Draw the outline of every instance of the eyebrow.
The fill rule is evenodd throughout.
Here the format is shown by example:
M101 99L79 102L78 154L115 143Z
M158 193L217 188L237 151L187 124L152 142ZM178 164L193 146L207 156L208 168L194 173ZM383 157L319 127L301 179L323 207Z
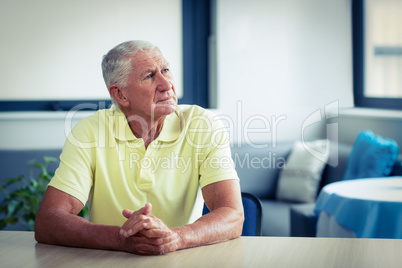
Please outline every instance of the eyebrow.
M146 74L155 72L155 69L149 69L147 70L143 72L142 71L142 75L145 75Z
M163 66L162 64L162 69L166 68L166 67L170 68L170 65L167 61Z
M152 68L154 69L148 69L141 73L143 75L150 73L154 73L156 68ZM162 69L166 68L166 67L170 68L170 64L169 63L165 63L161 68Z

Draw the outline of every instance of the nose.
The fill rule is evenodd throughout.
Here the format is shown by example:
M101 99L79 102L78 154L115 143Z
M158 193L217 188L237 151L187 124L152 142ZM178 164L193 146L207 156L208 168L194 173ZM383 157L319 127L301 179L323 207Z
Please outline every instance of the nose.
M164 76L162 73L158 72L157 75L157 90L160 91L168 91L172 89L173 85L172 79L169 77Z

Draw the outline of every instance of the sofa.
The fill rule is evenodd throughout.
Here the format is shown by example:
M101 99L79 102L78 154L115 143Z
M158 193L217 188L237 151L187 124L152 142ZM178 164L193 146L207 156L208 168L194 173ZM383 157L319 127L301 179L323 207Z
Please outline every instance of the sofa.
M314 213L314 202L310 203L303 203L282 201L278 200L276 194L279 176L284 163L288 157L292 149L294 142L284 142L264 148L255 148L259 146L243 144L239 145L233 145L231 149L232 155L240 181L242 192L250 193L258 197L261 201L263 209L262 236L315 236L315 226L317 219ZM34 159L43 162L43 156L52 156L58 158L61 152L60 148L52 150L24 150L20 151L6 150L0 150L0 179L18 176L19 175L29 176L30 171L27 164L29 160ZM351 145L339 143L336 150L335 145L331 143L330 150L330 158L338 158L338 165L334 166L326 165L322 174L322 178L317 191L317 195L322 187L330 183L341 180L346 167L347 160L352 148ZM391 175L402 175L401 159L398 160ZM25 226L17 225L7 227L8 230L14 230L23 229ZM48 170L52 171L57 168L58 163L51 163ZM0 197L0 202L3 198L4 197Z
M316 229L317 218L314 212L315 202L303 203L277 200L277 190L278 182L283 165L279 164L281 158L287 160L295 142L287 142L277 144L273 147L263 148L259 149L244 145L239 147L232 147L232 154L240 180L241 188L242 192L247 192L256 195L261 201L263 209L262 230L262 236L286 236L315 237ZM323 170L321 180L318 186L316 197L325 185L341 180L345 171L348 158L352 149L352 145L340 143L330 143L329 160L338 160L336 165L332 165L326 164ZM402 176L402 159L400 155L394 166L390 176ZM258 166L258 159L265 159L265 164ZM251 164L254 160L255 166L247 165L245 158ZM267 167L268 160L272 161Z
M283 142L267 148L254 148L244 145L240 147L232 147L232 154L234 159L237 172L239 176L242 191L254 194L261 200L263 211L262 236L292 236L291 211L294 210L300 211L301 215L298 214L293 220L294 229L300 225L299 221L306 225L305 221L310 220L314 213L314 203L304 203L284 201L278 200L276 194L281 170L283 167L283 161L286 161L293 147L294 142ZM334 167L327 165L324 170L317 194L322 187L330 183L341 180L344 171L346 166L347 158L351 150L351 146L339 144L338 148L339 162L338 166ZM269 166L265 164L260 166L246 166L240 160L246 159L254 159L248 161L258 163L257 159L269 159L271 162ZM309 230L310 224L306 227L306 234L302 234L298 229L298 236L312 236L311 230ZM330 150L333 158L334 156L334 150ZM316 224L311 221L311 225Z

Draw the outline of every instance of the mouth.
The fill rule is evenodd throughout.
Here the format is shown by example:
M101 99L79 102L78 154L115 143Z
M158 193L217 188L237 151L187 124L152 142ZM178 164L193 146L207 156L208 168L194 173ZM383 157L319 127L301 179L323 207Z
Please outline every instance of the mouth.
M171 99L172 101L172 97L168 97L157 101L157 103L161 103L170 101Z

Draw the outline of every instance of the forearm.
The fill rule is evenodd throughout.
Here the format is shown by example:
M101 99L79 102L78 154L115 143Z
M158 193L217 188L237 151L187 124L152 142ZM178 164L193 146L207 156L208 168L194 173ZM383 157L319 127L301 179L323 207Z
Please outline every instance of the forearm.
M43 243L60 245L78 247L101 249L121 250L121 237L119 234L120 227L94 224L81 217L61 211L53 210L48 211L39 211L35 225L35 238L38 242Z
M234 209L229 207L221 207L205 215L192 224L191 224L173 229L179 234L181 242L180 248L187 248L211 244L222 242L239 237L241 235L244 218L243 211Z

